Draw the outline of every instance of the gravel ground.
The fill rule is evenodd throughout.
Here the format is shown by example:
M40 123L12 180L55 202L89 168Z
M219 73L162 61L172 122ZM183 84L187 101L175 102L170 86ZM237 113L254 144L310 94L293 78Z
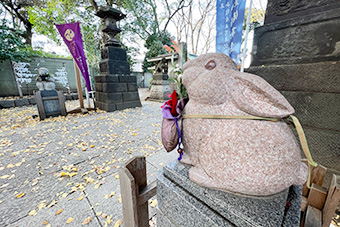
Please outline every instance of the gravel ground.
M66 117L50 118L40 122L38 118L33 119L32 115L38 115L36 106L11 108L0 110L0 226L66 226L82 226L82 222L88 226L119 226L123 219L119 183L118 168L131 158L139 155L146 156L147 162L148 182L155 180L157 172L163 165L174 160L177 156L176 152L166 153L162 147L160 138L161 114L161 103L151 102L142 102L143 107L109 113L102 111L92 111L85 115L77 114L71 114ZM155 207L158 201L154 197L150 201L150 217L154 217L151 221L155 227ZM79 101L66 101L67 110L77 107ZM144 88L141 93L141 100L145 99L147 92Z

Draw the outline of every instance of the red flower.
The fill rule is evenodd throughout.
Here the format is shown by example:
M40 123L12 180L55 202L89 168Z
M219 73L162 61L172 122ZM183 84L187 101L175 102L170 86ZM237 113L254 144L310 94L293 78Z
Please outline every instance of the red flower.
M172 94L168 97L172 98L166 102L161 108L163 108L166 104L170 106L171 108L171 112L170 110L171 114L175 117L179 115L178 114L176 110L177 103L178 99L177 101L177 95L175 89Z

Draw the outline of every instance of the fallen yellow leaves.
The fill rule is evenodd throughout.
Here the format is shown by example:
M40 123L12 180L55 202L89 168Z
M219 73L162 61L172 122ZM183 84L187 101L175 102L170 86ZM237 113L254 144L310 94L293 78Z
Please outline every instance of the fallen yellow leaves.
M38 179L34 179L32 185L33 186L34 186L38 183Z
M37 212L36 210L31 210L33 211L30 211L28 215L31 216L35 216Z
M7 184L2 184L4 185L0 186L0 190L1 189L8 186L9 184L10 183L5 183Z
M15 167L15 164L14 166L11 162L10 164L8 164L6 168L11 168Z
M48 206L48 208L49 208L57 204L57 201L53 200Z
M119 203L122 203L121 195L119 195L118 198Z
M61 209L57 211L56 214L57 215L58 215L63 212L63 209Z
M87 217L87 219L86 217L82 223L82 225L86 225L90 223L93 219L92 217Z
M45 207L46 207L46 201L41 201L38 206L38 210L40 210Z
M81 201L83 198L83 196L81 196L76 200Z
M115 192L111 192L110 194L106 195L105 196L106 200L107 199L114 196L115 194Z
M114 221L110 218L112 218L112 215L108 216L107 217L107 218L105 222L105 226L111 225L110 224Z
M47 221L43 221L43 224L46 225L49 223Z
M15 197L19 198L23 197L25 194L26 193L21 193L19 194Z
M11 176L9 175L4 175L0 177L0 179L5 179Z
M97 189L101 186L101 183L99 183L95 185L94 188Z
M155 207L157 206L157 199L152 200L151 198L150 203L150 207L154 208Z
M68 224L71 223L74 219L75 218L70 218L72 217L68 218L69 219L65 222Z
M122 219L120 219L115 223L114 227L119 227L122 223L123 222Z
M63 193L61 197L64 198L66 198L68 194L69 193Z
M61 172L60 177L64 177L67 176L71 178L76 175L78 175L78 172Z

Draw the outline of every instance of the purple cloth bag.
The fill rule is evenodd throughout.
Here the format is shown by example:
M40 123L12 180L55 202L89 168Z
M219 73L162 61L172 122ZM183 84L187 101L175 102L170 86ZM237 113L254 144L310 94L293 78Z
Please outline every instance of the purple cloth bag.
M171 107L167 104L166 103L162 109L163 120L162 123L161 133L162 143L167 152L169 152L175 149L178 144L178 148L180 148L181 143L182 139L181 130L182 132L182 114L183 110L189 99L188 98L184 98L179 100L176 107L176 111L178 115L179 116L175 117L171 114Z

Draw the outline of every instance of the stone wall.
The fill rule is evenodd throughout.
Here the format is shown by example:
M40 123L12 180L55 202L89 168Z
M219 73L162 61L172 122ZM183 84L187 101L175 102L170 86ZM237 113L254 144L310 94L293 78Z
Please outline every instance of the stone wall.
M13 70L9 60L0 63L0 96L15 96L19 95L17 85L15 80L14 73L15 72L18 78L19 83L21 86L24 95L32 95L34 90L35 91L39 89L36 86L36 78L38 73L38 69L42 67L49 69L50 74L55 78L56 90L62 90L65 92L77 92L76 82L73 63L73 60L69 59L51 58L42 58L32 58L32 60L28 62L19 62L13 64Z
M295 114L300 120L304 128L313 158L318 162L327 167L329 173L340 173L340 55L340 0L269 0L264 26L255 29L251 67L245 71L261 76L283 94L296 110Z

